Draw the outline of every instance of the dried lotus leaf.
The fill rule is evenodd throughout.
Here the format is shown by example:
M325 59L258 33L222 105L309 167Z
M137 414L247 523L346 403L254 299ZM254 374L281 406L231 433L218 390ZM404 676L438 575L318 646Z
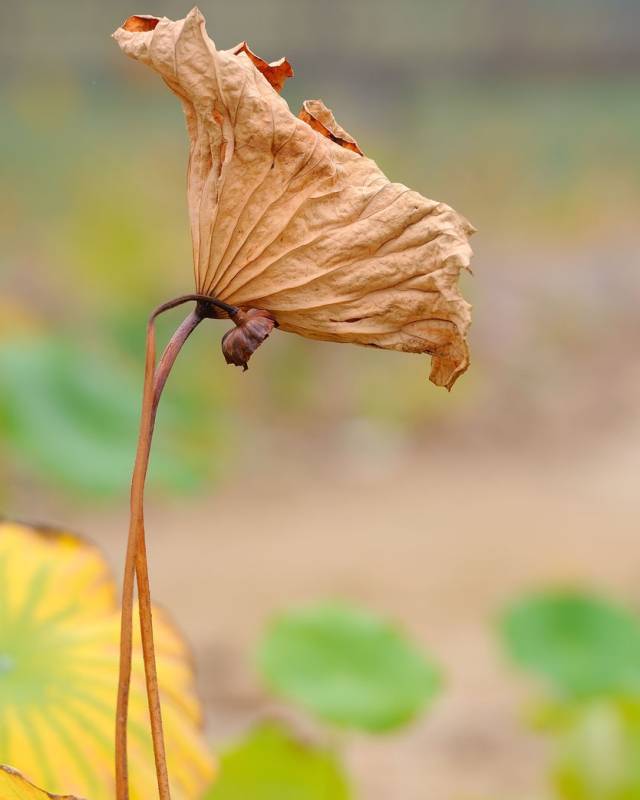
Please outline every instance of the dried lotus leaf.
M474 228L449 206L426 198L403 185L391 182L372 160L359 154L355 140L335 122L334 116L317 101L306 102L302 120L294 115L246 50L218 50L206 33L203 15L195 8L184 20L157 19L154 29L132 30L130 20L113 34L125 54L154 68L183 103L190 141L188 196L197 291L241 307L270 311L282 330L317 339L432 355L431 381L450 388L469 363L466 335L470 322L470 305L461 297L457 284L461 270L469 267L471 255L468 239Z

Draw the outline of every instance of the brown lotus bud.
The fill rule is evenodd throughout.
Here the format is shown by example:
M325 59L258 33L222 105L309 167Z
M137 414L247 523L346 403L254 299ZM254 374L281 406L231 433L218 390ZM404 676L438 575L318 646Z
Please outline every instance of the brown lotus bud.
M248 361L252 355L278 324L273 316L266 310L252 308L245 311L240 309L231 317L237 326L224 334L222 341L222 350L227 363L242 367L244 371L248 369Z

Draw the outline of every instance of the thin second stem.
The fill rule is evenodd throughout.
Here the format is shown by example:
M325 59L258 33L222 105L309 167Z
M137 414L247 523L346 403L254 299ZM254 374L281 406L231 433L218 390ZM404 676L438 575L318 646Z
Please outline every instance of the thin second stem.
M157 315L179 303L196 298L187 296L160 307L152 316L148 324L145 376L139 440L132 480L129 535L123 582L119 680L116 721L116 800L129 800L129 789L127 755L127 726L129 691L131 674L134 578L137 578L141 635L153 746L160 800L170 800L170 793L154 648L151 604L144 524L144 493L156 416L160 398L170 372L183 345L204 317L196 307L180 325L172 337L155 369L155 337L154 320Z

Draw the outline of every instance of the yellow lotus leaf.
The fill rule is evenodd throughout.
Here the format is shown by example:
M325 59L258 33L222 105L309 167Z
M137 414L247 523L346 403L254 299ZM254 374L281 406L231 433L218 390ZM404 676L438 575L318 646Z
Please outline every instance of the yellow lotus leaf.
M120 616L113 579L99 550L73 535L0 521L0 762L19 767L32 782L57 792L68 791L97 800L112 800L114 793L114 764L113 737L118 669ZM173 794L175 800L197 800L212 777L213 765L201 732L201 711L194 690L191 662L183 640L159 610L155 610L157 660ZM135 645L129 731L131 800L148 800L155 793L155 773L148 722L142 656L138 633ZM15 796L0 793L0 800Z
M81 800L80 798L76 798L69 795L54 795L39 789L29 782L17 771L12 768L5 765L0 765L0 800Z
M220 51L206 33L204 17L194 8L184 20L132 16L113 35L125 54L154 68L183 104L189 136L188 195L196 290L236 306L270 311L281 329L311 338L432 355L431 381L449 388L469 364L466 335L470 320L470 306L461 297L457 284L461 270L469 267L471 251L467 241L474 228L449 206L426 198L403 185L390 182L373 160L363 156L360 147L319 100L307 101L298 118L277 91L291 72L285 60L268 65L244 45Z

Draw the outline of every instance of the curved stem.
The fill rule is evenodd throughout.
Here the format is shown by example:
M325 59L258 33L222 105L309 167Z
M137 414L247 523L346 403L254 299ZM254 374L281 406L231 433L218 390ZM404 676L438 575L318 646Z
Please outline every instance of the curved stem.
M123 581L119 676L116 721L116 800L128 800L127 729L128 706L132 659L133 600L135 577L138 585L140 626L151 727L160 800L170 800L170 795L154 649L151 605L144 525L144 491L157 410L161 395L172 367L182 347L192 332L205 317L209 305L220 307L232 316L236 312L235 308L201 295L187 295L159 306L152 314L148 322L143 400L138 445L131 487L129 535ZM155 369L155 318L161 313L190 300L198 300L198 306L183 322L175 332Z
M161 314L171 309L190 301L196 301L198 304L198 309L202 317L211 316L210 309L213 307L224 311L231 317L235 316L239 309L235 306L226 303L208 295L196 293L183 295L168 301L157 307L152 313L149 321L152 322Z
M119 675L117 699L115 745L115 764L116 796L117 800L128 800L129 795L127 751L127 720L132 657L133 597L134 591L136 554L138 546L138 530L142 523L141 514L138 510L136 498L140 496L144 483L149 457L151 433L153 426L152 412L153 378L155 363L155 330L152 316L147 327L145 373L140 428L131 491L129 532L123 579L120 640Z

